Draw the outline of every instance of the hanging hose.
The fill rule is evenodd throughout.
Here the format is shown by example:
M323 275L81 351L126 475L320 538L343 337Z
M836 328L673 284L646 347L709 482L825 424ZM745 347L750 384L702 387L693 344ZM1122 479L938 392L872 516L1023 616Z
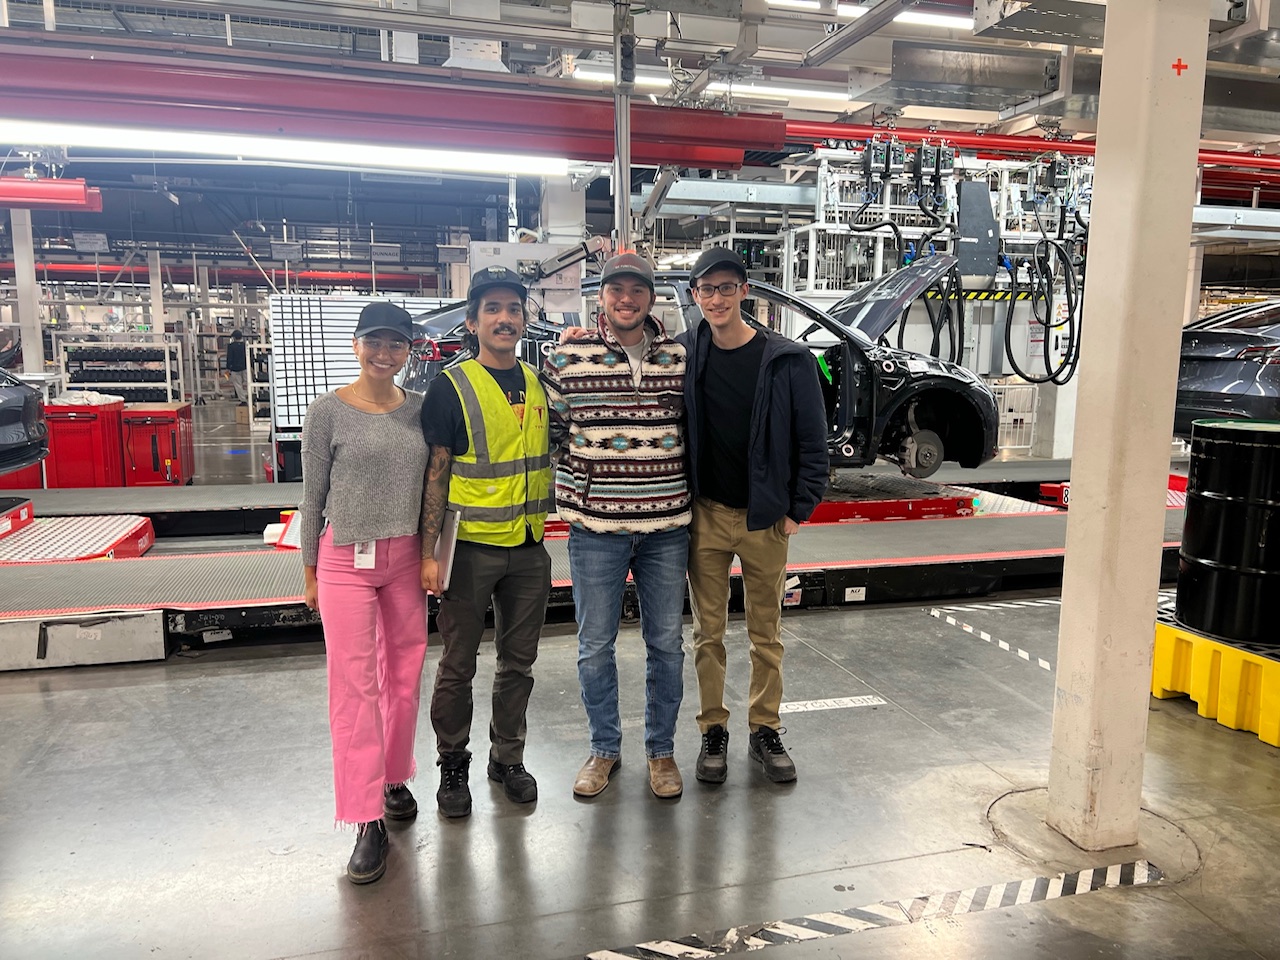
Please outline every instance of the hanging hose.
M1032 258L1022 260L1021 264L1009 262L1004 265L1010 274L1010 297L1006 313L1004 337L1006 357L1015 373L1026 382L1065 385L1075 376L1079 361L1083 313L1082 287L1072 259L1063 244L1047 238L1037 242ZM1012 343L1013 313L1019 290L1017 276L1019 264L1027 268L1031 295L1032 321L1045 329L1042 343L1045 372L1042 376L1033 375L1020 366L1015 356ZM1054 302L1055 258L1058 265L1063 266L1063 295L1066 306L1064 321L1060 324L1054 320ZM1060 361L1053 362L1051 342L1052 332L1061 329L1067 346Z

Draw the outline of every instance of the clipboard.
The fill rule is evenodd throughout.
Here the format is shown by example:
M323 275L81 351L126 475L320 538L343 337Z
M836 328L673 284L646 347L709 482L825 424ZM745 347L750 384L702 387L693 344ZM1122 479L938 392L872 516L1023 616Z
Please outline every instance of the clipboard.
M433 555L438 565L441 593L449 588L458 535L460 515L456 510L446 507Z

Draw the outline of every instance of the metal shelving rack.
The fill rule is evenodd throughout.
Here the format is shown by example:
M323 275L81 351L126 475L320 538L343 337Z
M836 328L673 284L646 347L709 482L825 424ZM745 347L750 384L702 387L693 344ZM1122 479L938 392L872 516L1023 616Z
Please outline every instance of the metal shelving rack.
M152 342L148 343L109 341L82 342L61 341L58 350L63 390L86 389L122 396L127 402L172 402L185 400L185 382L182 344L175 342Z
M251 429L270 429L272 422L273 393L272 370L272 349L270 343L251 342L246 345L247 353L247 361L250 425Z

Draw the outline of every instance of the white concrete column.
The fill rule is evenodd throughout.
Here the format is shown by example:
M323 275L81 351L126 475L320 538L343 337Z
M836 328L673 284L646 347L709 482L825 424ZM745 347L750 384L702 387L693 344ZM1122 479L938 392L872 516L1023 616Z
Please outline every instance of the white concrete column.
M1183 320L1184 325L1199 318L1200 290L1202 279L1204 255L1204 245L1191 246L1186 282L1186 296Z
M1090 318L1083 341L1058 657L1047 822L1079 847L1095 850L1133 844L1138 836L1153 638L1172 426L1204 84L1209 6L1202 0L1127 0L1107 5L1086 306Z
M17 319L20 325L21 339L23 346L23 372L30 374L44 373L44 354L41 319L39 310L40 288L36 275L31 212L25 209L11 209L10 218L15 260L15 277L17 289Z
M149 281L150 290L149 307L149 321L153 333L164 334L163 276L160 253L159 249L150 249L148 253Z

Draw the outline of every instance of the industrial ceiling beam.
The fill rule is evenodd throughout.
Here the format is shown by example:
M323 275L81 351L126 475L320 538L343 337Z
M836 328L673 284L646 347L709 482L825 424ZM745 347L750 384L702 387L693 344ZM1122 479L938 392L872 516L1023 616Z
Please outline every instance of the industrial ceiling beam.
M869 8L864 15L840 28L810 48L804 55L803 65L808 67L821 66L891 23L895 17L905 9L916 5L919 0L882 0Z
M502 149L593 162L614 160L614 111L612 103L591 97L539 93L529 89L514 97L510 90L470 90L431 84L313 76L284 71L170 62L131 62L103 57L55 55L18 48L4 56L10 69L0 80L0 103L7 118L174 130L174 153L183 152L181 130L320 140L395 145L482 150L494 148L494 129L502 130ZM631 117L634 163L724 169L740 168L745 149L781 149L786 125L780 115L722 113L634 104Z

